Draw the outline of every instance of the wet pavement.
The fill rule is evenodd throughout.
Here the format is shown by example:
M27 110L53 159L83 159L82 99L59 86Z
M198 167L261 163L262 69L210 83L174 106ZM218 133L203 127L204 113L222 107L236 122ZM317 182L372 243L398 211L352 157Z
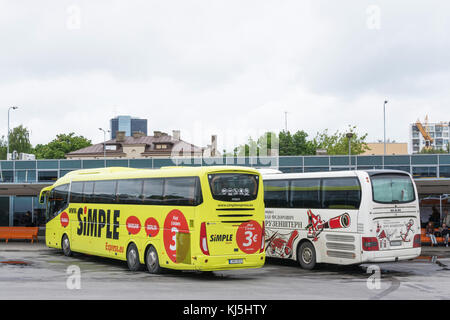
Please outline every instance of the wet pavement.
M65 257L60 250L47 248L42 244L16 243L0 244L0 299L189 299L217 300L228 299L236 300L310 299L314 300L329 299L450 299L450 250L446 248L423 248L421 257L411 261L373 265L350 266L320 265L313 271L302 270L294 261L268 259L264 268L254 269L203 273L195 272L167 271L161 275L149 275L144 269L139 272L130 272L125 262L80 254L76 254L72 257Z

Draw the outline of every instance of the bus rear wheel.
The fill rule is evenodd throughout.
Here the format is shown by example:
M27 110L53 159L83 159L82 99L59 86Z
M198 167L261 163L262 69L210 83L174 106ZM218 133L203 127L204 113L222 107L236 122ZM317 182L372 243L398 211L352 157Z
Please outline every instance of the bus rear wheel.
M127 251L127 255L126 255L128 267L130 271L139 271L140 267L139 254L138 250L135 244L133 243L131 243L128 247Z
M147 251L146 258L146 265L149 273L153 274L157 274L161 273L161 267L160 267L158 255L156 249L152 246L150 246Z
M69 257L73 255L73 254L70 247L70 242L68 236L65 234L64 234L62 239L62 243L61 244L64 255Z
M316 264L316 253L313 244L308 241L302 243L298 249L297 254L297 259L300 265L303 269L310 270L314 268Z

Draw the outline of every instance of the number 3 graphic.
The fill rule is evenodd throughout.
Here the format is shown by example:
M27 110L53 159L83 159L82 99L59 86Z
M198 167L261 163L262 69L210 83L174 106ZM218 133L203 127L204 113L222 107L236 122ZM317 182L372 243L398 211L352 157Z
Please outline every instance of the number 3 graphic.
M252 243L252 239L253 233L251 231L247 231L244 233L246 236L245 240L246 240L248 241L242 244L245 247L247 247L251 245Z

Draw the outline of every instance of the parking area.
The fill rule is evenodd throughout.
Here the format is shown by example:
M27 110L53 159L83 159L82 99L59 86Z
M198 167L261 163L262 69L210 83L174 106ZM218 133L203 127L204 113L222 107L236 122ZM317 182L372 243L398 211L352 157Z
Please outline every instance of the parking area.
M411 261L373 265L348 266L320 265L316 270L308 271L300 269L295 262L268 258L265 267L258 269L213 272L208 273L168 271L161 275L152 275L143 270L139 272L129 272L125 262L79 254L69 258L64 256L59 250L46 248L42 243L34 244L20 242L0 243L0 299L159 299L218 300L233 299L244 300L337 299L448 299L450 295L450 252L444 248L424 248L422 257Z

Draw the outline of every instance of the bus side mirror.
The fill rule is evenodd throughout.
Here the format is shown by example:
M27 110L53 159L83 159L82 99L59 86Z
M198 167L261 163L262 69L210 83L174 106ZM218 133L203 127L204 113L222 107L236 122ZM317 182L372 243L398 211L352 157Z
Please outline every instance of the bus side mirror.
M46 192L42 192L40 195L39 202L40 204L44 204L45 202L45 200Z

